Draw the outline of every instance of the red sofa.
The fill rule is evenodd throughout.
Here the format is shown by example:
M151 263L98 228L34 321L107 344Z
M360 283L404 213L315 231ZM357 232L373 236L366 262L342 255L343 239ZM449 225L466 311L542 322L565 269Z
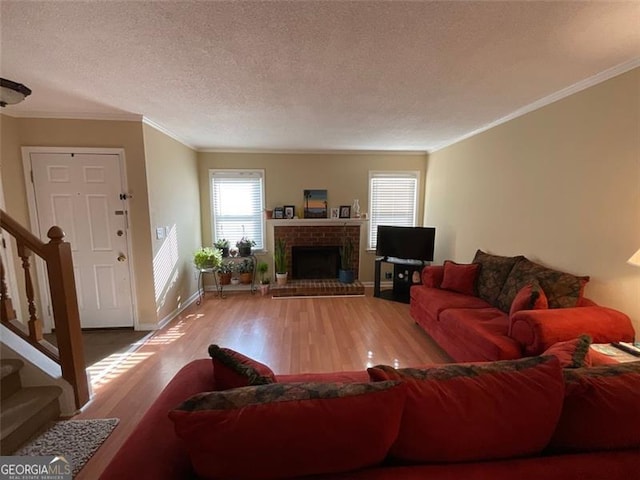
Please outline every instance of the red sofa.
M411 286L410 315L456 362L489 361L511 359L540 354L557 342L569 340L581 334L590 334L594 343L633 342L635 334L630 318L617 310L597 305L582 295L588 277L579 277L549 269L529 261L524 257L504 257L487 254L479 250L470 266L447 261L444 265L425 267L422 273L422 284Z
M254 387L243 387L226 365L207 359L193 361L181 369L167 386L117 453L100 478L106 480L130 478L155 480L196 478L189 454L213 466L225 463L229 475L221 478L271 478L268 472L274 468L301 468L300 455L322 467L333 462L332 454L347 462L351 455L362 455L363 443L380 450L378 440L368 441L369 429L359 441L337 451L330 446L325 452L315 438L304 441L290 434L295 429L302 438L310 428L341 440L340 426L365 420L356 430L372 428L373 432L386 422L403 422L386 430L395 442L389 449L397 458L387 458L360 469L312 476L316 478L357 479L490 479L551 480L592 479L627 480L637 474L640 462L640 363L577 369L568 374L563 372L556 357L542 356L508 362L492 362L487 364L436 366L423 370L398 370L383 366L359 372L339 372L322 374L279 375L250 373ZM215 395L234 395L245 391L310 385L290 382L337 382L341 385L370 383L371 378L393 396L358 405L358 409L378 409L378 413L369 410L363 415L356 409L338 421L329 413L339 399L322 400L319 412L303 401L267 404L267 408L277 407L258 421L253 417L264 405L242 407L236 417L208 424L206 411L186 411L213 391ZM194 450L189 438L178 438L178 416L186 417L192 435L206 435L205 441ZM526 441L528 454L521 452L513 458L500 458L520 441ZM253 422L254 434L238 433L243 420ZM420 461L415 459L438 452L446 461ZM279 460L263 450L282 450L282 442L290 442ZM290 410L301 416L293 423L282 420ZM466 440L466 431L483 442L475 447ZM266 367L241 355L251 366ZM401 418L387 412L400 408ZM399 395L406 395L406 400L398 404ZM497 448L503 453L489 453ZM281 421L280 429L272 425ZM419 430L424 429L424 441Z

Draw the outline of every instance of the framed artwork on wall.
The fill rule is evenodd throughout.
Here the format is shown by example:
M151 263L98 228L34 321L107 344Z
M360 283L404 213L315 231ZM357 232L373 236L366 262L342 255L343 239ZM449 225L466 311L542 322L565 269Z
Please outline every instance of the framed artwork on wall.
M327 190L314 190L310 189L308 190L304 190L304 218L327 218Z
M350 218L351 208L351 206L347 205L342 205L344 206L340 206L339 213L339 218Z

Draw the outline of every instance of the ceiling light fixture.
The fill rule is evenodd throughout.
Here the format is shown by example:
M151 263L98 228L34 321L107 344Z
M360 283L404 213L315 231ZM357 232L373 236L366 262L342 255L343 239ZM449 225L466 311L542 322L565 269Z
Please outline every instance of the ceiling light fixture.
M18 83L0 77L0 107L4 107L8 105L16 104L22 101L27 96L33 92L29 88L22 84Z

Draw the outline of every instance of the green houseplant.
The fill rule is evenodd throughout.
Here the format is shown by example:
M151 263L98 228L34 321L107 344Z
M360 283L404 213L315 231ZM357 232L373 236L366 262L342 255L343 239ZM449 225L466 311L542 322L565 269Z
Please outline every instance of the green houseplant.
M260 290L262 295L266 295L268 293L269 289L270 280L268 276L266 276L269 267L267 263L262 261L258 264L257 268L260 275Z
M242 262L237 264L237 270L239 274L240 279L240 283L244 284L248 284L252 283L254 267L253 261L247 258L245 258Z
M226 260L221 263L217 270L221 285L227 285L231 283L231 279L234 269L234 265L232 260Z
M230 243L228 239L222 238L223 239L218 239L214 244L215 247L221 251L222 255L222 257L228 257L229 255L229 251Z
M276 272L276 279L278 285L285 285L287 281L286 251L286 244L283 239L279 239L275 241L274 258L274 265Z
M353 283L355 275L353 268L354 248L353 241L345 235L343 238L343 242L340 248L340 258L339 281L342 283Z
M256 242L250 239L245 236L243 236L236 244L240 256L245 257L251 255L251 250L253 246L256 246Z
M198 250L194 253L193 260L195 266L199 269L203 269L216 268L221 264L222 260L222 256L220 250L209 247L203 247Z

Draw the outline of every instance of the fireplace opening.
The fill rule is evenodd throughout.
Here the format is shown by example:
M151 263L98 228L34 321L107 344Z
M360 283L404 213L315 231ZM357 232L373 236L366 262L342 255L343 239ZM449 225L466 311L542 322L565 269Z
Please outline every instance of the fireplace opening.
M297 279L333 279L338 277L338 272L340 265L340 254L338 246L292 246L292 278Z

